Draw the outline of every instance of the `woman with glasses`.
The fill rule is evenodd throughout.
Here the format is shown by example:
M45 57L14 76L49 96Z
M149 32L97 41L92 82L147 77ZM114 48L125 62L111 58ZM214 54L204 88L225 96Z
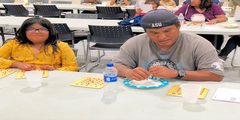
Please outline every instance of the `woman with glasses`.
M30 18L25 20L17 32L15 39L11 39L0 48L0 69L14 68L18 68L26 71L38 69L47 70L51 70L72 71L76 71L79 69L77 63L76 58L74 53L67 43L62 42L58 40L58 34L51 23L47 20L39 17Z
M205 20L207 25L214 25L214 24L227 21L227 16L226 18L225 13L220 6L212 2L214 1L210 0L190 0L190 1L188 4L184 5L174 13L177 17L181 13L183 14L186 21L191 21L191 17L195 14L201 14L205 16ZM216 48L219 52L224 39L223 35L217 35L217 46ZM213 43L215 35L211 35L201 34L199 35L201 36Z

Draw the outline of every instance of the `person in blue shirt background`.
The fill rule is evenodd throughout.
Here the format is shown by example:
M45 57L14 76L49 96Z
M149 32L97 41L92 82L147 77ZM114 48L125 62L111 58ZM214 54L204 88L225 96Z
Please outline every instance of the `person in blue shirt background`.
M183 5L189 3L191 1L189 0L185 0L183 3ZM212 3L219 4L220 1L218 0L211 0L214 2Z

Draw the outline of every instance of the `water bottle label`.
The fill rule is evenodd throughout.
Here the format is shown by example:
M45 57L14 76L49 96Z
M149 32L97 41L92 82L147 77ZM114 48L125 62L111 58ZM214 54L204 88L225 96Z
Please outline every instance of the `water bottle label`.
M117 74L105 74L104 77L104 82L117 82Z
M183 21L185 19L180 19L178 18L179 21Z

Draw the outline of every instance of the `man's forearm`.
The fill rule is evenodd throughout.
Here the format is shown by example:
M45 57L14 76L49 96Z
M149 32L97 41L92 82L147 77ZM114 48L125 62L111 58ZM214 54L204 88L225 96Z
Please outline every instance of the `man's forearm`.
M124 65L116 65L114 66L118 71L118 76L125 77L126 77L125 73L123 72L125 72L130 69L126 66Z
M129 0L124 0L125 5L130 5L132 3L128 1Z
M112 0L110 3L110 5L111 5L115 4L116 0Z
M224 76L218 75L206 70L200 70L196 71L186 71L186 75L181 79L193 81L219 81L217 82L223 81L221 80L225 77Z

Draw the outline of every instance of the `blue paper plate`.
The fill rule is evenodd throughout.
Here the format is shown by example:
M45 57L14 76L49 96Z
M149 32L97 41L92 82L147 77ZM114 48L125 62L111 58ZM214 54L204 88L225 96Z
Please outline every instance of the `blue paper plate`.
M148 79L157 80L163 83L162 85L154 86L138 86L129 84L129 82L133 80L134 79L128 79L128 78L123 81L124 84L130 87L143 89L147 89L156 88L163 87L167 85L168 85L168 81L164 79L160 78L160 79L156 77L151 77Z

